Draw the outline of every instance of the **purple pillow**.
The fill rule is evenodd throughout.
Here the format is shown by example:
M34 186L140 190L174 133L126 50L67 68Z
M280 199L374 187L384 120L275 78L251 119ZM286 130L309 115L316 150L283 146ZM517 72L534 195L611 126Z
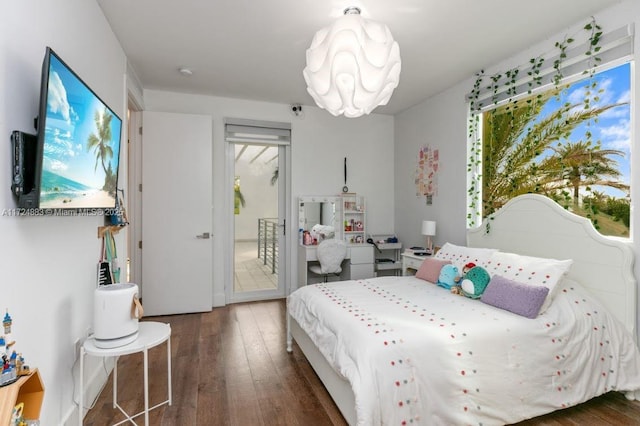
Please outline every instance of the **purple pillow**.
M481 297L481 301L485 303L531 319L536 317L549 292L549 288L543 286L523 284L508 279L498 275L494 275L485 290Z
M451 264L452 261L433 258L425 258L420 267L416 273L415 277L424 280L428 281L432 283L437 283L438 281L441 270L444 265Z

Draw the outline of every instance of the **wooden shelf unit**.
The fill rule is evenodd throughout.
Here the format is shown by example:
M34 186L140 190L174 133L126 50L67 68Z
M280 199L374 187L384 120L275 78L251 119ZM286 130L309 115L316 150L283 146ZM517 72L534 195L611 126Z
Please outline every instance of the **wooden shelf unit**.
M24 403L23 417L27 420L39 420L41 408L44 396L44 385L38 369L34 369L29 375L23 376L13 383L0 388L0 425L9 425L14 407L21 402Z

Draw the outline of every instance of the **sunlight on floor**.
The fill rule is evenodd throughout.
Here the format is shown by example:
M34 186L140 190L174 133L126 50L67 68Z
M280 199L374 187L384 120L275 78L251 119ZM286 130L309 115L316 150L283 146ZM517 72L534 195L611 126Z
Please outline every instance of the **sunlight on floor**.
M278 279L277 274L272 274L269 265L264 265L263 260L258 258L257 249L257 242L235 241L235 255L234 292L240 292L262 290L272 290L277 288L277 283Z

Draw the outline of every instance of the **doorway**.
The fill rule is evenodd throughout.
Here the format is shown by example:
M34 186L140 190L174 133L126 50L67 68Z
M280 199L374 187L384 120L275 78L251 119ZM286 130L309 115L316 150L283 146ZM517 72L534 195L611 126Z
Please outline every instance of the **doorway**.
M287 123L276 123L226 119L225 124L225 137L227 142L228 180L233 185L233 201L231 205L233 211L229 213L231 234L230 245L232 278L227 288L227 299L230 303L280 298L285 295L287 249L285 239L286 230L287 204L286 178L290 131Z

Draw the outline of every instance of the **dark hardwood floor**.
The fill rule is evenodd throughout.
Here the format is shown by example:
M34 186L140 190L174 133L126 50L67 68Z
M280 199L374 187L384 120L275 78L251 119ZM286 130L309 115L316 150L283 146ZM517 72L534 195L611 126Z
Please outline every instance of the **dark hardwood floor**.
M297 346L291 355L286 352L285 300L238 304L215 309L210 313L154 317L149 320L171 323L173 406L162 406L150 412L150 425L184 426L237 425L346 425L344 419ZM628 401L620 393L609 393L581 405L520 423L519 426L546 425L640 425L640 401ZM121 357L119 362L118 401L128 413L137 413L143 409L142 357L140 353ZM149 351L150 407L166 399L166 348L163 344ZM124 419L123 415L112 407L112 376L86 418L83 425L98 426L112 424ZM144 424L144 418L137 417L138 424Z

